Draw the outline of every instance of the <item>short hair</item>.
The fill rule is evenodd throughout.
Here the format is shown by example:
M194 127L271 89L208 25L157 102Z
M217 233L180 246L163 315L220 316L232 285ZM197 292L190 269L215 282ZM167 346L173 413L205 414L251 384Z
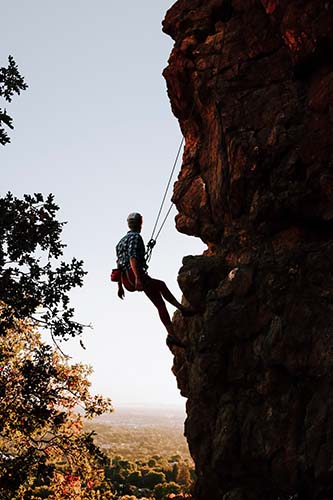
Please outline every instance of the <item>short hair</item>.
M134 230L140 227L142 223L142 216L140 213L134 212L132 213L130 213L127 218L128 225L131 230Z

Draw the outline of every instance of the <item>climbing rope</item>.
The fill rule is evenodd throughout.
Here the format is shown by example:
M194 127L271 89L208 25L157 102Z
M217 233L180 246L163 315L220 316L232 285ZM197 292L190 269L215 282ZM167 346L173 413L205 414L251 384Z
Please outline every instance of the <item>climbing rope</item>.
M167 184L161 204L158 213L154 226L151 237L147 245L146 257L146 261L149 262L151 258L152 251L161 232L168 218L174 203L172 202L157 232L156 237L155 234L165 202L167 194L169 190L170 186L178 161L182 148L184 144L184 137L182 137L170 175Z
M154 236L161 214L166 198L174 173L184 142L184 137L182 137L171 172L158 213L151 237L147 245L147 249L145 257L147 262L149 262L151 258L153 249L155 247L157 239L159 236L168 218L174 203L172 202L163 220L155 238ZM223 12L222 22L228 22L232 16L233 12L232 0L223 0L222 10ZM191 119L195 106L195 102L193 101L192 107L189 116ZM222 39L221 52L223 52L224 45L225 39L225 32ZM229 171L229 162L226 154L226 162L228 173ZM222 113L220 118L222 131L223 130ZM230 211L230 200L228 200L229 209ZM217 76L219 73L219 66L217 70ZM217 42L216 39L214 46L214 48Z

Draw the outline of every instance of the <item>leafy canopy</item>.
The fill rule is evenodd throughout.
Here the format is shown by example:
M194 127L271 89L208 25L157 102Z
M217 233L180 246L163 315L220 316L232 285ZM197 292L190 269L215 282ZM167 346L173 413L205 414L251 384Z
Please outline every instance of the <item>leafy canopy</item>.
M83 418L92 418L112 409L110 399L90 395L88 378L91 369L81 364L71 364L56 342L80 335L84 326L74 320L74 310L70 306L69 293L73 287L82 286L85 273L82 262L74 258L68 263L61 260L65 246L60 239L64 223L57 220L58 207L51 194L45 198L42 194L26 195L21 200L10 193L0 199L0 500L37 500L43 498L54 500L100 499L105 500L112 498L110 486L104 480L104 467L108 460L94 443L93 432L83 432ZM10 55L8 68L0 68L0 97L10 102L14 93L18 94L27 87L13 59ZM12 119L5 110L0 109L0 144L6 145L10 140L3 126L12 128ZM48 330L54 342L53 347L42 340L41 329Z
M9 55L8 60L8 67L0 67L0 97L10 103L14 94L20 94L21 90L25 90L28 87L20 73L13 57ZM5 126L13 130L13 120L11 116L7 114L6 109L0 108L0 144L5 145L11 141L4 127Z
M108 399L90 394L88 377L91 371L88 367L80 364L71 365L61 350L42 341L41 328L49 331L57 346L57 340L64 340L81 334L84 326L74 320L74 310L70 306L68 294L73 287L82 286L84 274L83 263L74 258L70 263L61 261L64 245L61 240L62 223L56 219L58 208L52 195L45 198L40 194L26 195L20 200L9 193L0 200L0 498L4 500L39 498L35 493L37 485L48 487L50 500L93 499L103 484L106 459L94 442L92 433L83 432L83 418L92 418L112 409ZM109 486L100 498L104 499L111 498ZM79 406L82 413L76 412Z
M87 378L92 370L81 364L71 364L59 351L42 341L40 333L33 329L28 322L20 320L16 322L13 328L0 337L0 499L5 500L16 498L39 498L36 494L36 486L47 486L50 493L49 499L58 500L77 498L92 499L104 480L104 466L109 462L94 443L94 432L83 432L83 417L90 418L111 410L110 401L100 396L92 396L89 391L90 384ZM1 303L1 311L5 311L5 306Z
M68 293L73 287L82 286L84 274L83 262L73 258L70 263L58 262L63 253L64 244L60 240L61 233L64 223L57 221L56 216L59 207L54 203L54 197L50 194L45 200L42 194L25 195L23 199L19 199L8 193L4 198L0 198L0 301L6 304L6 308L2 313L0 320L0 333L13 326L16 319L28 318L34 325L47 328L53 337L60 337L65 340L82 333L83 326L73 320L74 310L70 307Z
M61 241L62 222L56 219L58 208L51 194L45 200L42 194L26 195L21 200L9 193L0 200L0 498L4 500L39 498L35 492L37 484L49 488L48 499L59 500L76 498L93 499L103 484L105 457L94 443L93 433L83 432L83 417L92 418L112 409L108 399L90 394L88 377L91 371L88 367L80 364L71 365L61 350L42 341L41 328L49 331L57 346L57 340L64 340L81 334L84 326L74 320L74 310L70 306L68 294L73 287L82 286L84 274L83 263L74 258L70 263L61 261L64 245ZM101 499L110 498L108 487Z

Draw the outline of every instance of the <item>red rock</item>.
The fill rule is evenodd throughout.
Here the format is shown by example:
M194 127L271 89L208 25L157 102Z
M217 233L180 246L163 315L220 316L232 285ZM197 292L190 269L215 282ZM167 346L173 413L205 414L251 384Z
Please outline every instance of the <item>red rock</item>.
M175 185L173 198L178 209L177 228L182 232L200 237L209 247L204 256L185 258L178 278L186 300L198 308L198 314L191 319L175 314L174 325L179 337L188 342L189 350L176 352L173 368L181 393L188 398L185 431L197 471L196 500L272 500L294 498L308 500L333 498L333 417L332 413L333 333L333 73L332 59L333 39L333 3L327 0L233 0L231 17L225 0L180 0L168 11L163 27L176 40L165 74L173 112L179 120L186 141L181 172Z

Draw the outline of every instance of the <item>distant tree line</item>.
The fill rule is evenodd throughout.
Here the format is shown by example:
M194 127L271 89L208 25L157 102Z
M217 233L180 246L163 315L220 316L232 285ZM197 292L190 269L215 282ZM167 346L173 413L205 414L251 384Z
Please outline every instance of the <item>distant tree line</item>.
M138 498L144 497L159 500L166 498L171 494L185 494L190 492L191 487L194 477L194 473L193 466L186 460L184 462L178 454L168 459L163 458L159 456L155 456L147 461L134 461L125 460L119 456L114 457L111 461L110 466L106 468L106 477L111 480L113 491L117 499L125 495L131 495Z

